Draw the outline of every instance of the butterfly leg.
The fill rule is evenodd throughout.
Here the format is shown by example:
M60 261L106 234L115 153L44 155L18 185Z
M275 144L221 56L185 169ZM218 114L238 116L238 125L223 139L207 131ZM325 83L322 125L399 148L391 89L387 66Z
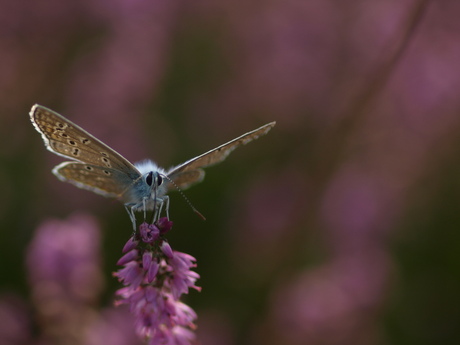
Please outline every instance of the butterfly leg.
M136 232L136 218L134 212L134 204L130 203L126 203L128 204L124 204L126 211L127 211L133 226L133 234L137 233Z
M165 210L167 219L169 220L170 216L169 218L169 196L165 195L163 198L165 205Z
M160 200L160 198L155 199L154 208L153 219L152 217L153 221L154 222L158 221L161 216L161 214L166 203L166 211L168 219L169 219L169 197L167 196L163 196Z
M143 197L142 202L143 206L144 218L144 222L146 219L146 211L147 213L146 207L146 203L148 199L147 197Z
M161 216L161 213L163 209L163 199L156 199L156 203L154 204L159 208L155 208L154 213L154 221L158 221Z

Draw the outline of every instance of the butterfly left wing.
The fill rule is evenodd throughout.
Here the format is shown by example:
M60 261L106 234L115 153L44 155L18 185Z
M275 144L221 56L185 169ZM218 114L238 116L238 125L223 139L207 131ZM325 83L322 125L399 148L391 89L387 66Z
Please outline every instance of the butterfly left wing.
M246 144L266 134L275 126L276 122L271 122L232 140L201 155L187 161L179 166L173 167L167 171L168 177L180 188L184 189L203 180L205 172L201 168L207 167L222 162L234 150L238 147Z
M37 104L32 107L30 113L30 117L33 124L37 131L41 134L46 146L48 150L58 155L77 161L85 163L119 170L127 174L133 179L137 178L141 175L136 168L127 160L121 155L86 131L61 115L43 106Z
M124 173L114 169L78 162L64 162L53 168L53 173L61 180L65 182L69 182L80 188L86 189L104 196L109 197L120 198L133 181Z

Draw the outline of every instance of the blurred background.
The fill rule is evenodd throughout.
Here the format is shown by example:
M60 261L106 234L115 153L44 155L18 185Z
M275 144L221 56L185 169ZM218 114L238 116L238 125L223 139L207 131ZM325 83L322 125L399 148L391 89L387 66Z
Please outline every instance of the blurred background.
M365 345L370 344L460 344L460 301L460 2L455 0L435 1L405 0L351 0L195 1L147 0L0 1L0 344L136 344L127 315L112 306L114 292L121 286L111 275L132 227L122 204L60 182L50 173L53 166L64 160L47 151L27 115L35 102L59 112L92 133L133 162L150 157L163 167L178 164L272 120L278 123L268 135L233 153L223 164L207 169L206 181L184 192L206 219L198 219L177 192L171 194L171 218L175 225L168 238L173 248L197 257L202 292L191 291L185 301L197 311L199 344Z

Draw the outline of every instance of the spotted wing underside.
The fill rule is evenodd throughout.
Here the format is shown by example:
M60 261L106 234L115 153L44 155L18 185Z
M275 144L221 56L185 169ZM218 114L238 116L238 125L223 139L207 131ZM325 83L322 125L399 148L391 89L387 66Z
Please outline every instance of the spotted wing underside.
M53 172L60 180L71 183L80 188L86 189L107 197L111 197L120 198L127 188L132 185L132 180L124 173L111 168L101 167L89 164L78 162L63 162L54 168Z
M41 135L48 150L54 153L73 160L98 166L115 169L119 170L127 174L132 178L136 178L141 175L132 164L114 150L69 120L57 113L40 105L34 105L31 110L30 114L31 120L34 126Z

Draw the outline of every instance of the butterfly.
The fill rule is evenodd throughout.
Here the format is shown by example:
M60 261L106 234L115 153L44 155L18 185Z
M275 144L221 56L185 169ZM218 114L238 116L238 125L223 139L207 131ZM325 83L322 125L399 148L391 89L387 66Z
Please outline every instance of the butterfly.
M144 220L148 211L154 211L154 220L158 219L164 206L169 219L169 197L167 193L173 188L180 190L202 181L205 174L203 168L213 165L222 161L237 147L244 145L261 136L266 134L277 122L272 122L244 134L228 142L183 163L165 170L150 160L147 160L133 164L111 148L63 116L43 106L37 104L32 107L30 114L31 121L35 128L41 135L47 149L56 154L72 160L64 162L54 167L52 171L60 180L71 183L80 188L86 189L104 196L118 199L123 202L133 224L134 231L136 227L135 211L144 211ZM195 212L200 213L192 206Z

